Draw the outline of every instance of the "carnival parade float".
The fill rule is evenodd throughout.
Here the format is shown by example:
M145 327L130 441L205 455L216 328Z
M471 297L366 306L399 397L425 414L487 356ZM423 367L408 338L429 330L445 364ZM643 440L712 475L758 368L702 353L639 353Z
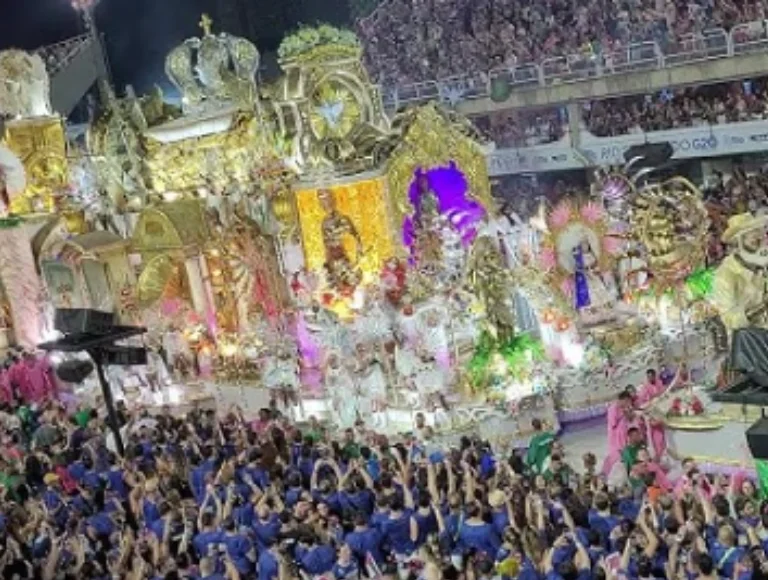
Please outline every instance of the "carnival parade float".
M474 429L488 437L523 442L535 417L552 424L599 415L627 384L642 384L646 369L687 364L700 382L714 374L717 338L712 331L712 270L704 267L708 217L699 192L683 178L654 180L653 173L627 167L600 175L590 192L540 209L533 218L512 228L497 212L488 177L486 155L491 145L467 120L435 103L386 114L378 91L362 64L361 47L353 34L329 26L307 27L284 39L279 52L282 76L270 85L256 83L260 53L250 41L213 31L213 22L203 16L200 34L169 52L165 71L181 96L180 106L168 105L159 89L140 97L129 88L120 99L109 85L100 86L101 110L82 144L67 143L64 122L46 107L47 82L31 56L13 53L25 66L24 91L0 103L7 118L0 157L6 195L0 242L16 253L0 252L0 279L3 291L2 342L30 347L55 334L52 312L62 308L91 308L115 313L120 322L145 326L150 354L147 366L110 377L118 395L146 404L222 401L222 390L235 387L244 402L248 392L267 391L275 404L299 419L315 415L346 428L362 417L384 432L408 431L418 411L443 435ZM687 391L657 405L683 429L701 421L701 398Z

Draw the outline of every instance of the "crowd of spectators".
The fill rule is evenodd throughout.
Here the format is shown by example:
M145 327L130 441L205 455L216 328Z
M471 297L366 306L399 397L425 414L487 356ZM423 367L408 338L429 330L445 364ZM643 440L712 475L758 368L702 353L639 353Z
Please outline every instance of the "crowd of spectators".
M368 67L379 83L392 86L477 72L486 72L494 68L541 61L549 57L582 54L586 58L615 51L636 42L656 41L663 47L674 46L680 39L713 27L731 28L735 23L764 20L768 3L764 0L547 0L532 3L515 0L387 0L369 17L358 21L359 32L365 43Z
M597 137L611 137L635 133L768 119L768 78L762 77L753 81L741 81L668 90L654 95L637 95L591 102L581 106L581 128ZM472 118L473 123L501 148L524 147L553 143L562 140L568 132L568 114L564 107L545 109L531 109L502 111Z
M566 198L577 199L582 198L589 189L585 173L581 171L574 172L562 172L551 174L539 174L535 176L510 174L494 178L492 182L492 194L501 204L503 213L516 216L523 221L527 221L537 213L540 204L543 200L550 208Z
M768 79L762 78L755 81L736 82L670 90L654 95L636 95L615 99L593 102L583 107L583 121L587 130L595 136L604 137L677 128L740 122L768 118Z
M568 118L565 108L557 109L533 110L528 109L503 111L471 119L473 123L500 148L515 147L527 147L552 143L564 138L568 130Z
M640 578L765 578L768 510L760 503L752 481L702 475L690 458L664 468L648 453L642 433L629 429L618 478L600 473L596 456L571 457L565 445L538 420L532 422L533 435L527 450L507 449L473 437L464 437L453 445L439 441L420 413L411 432L392 439L374 432L361 420L341 433L311 418L307 424L295 425L274 408L262 409L252 422L235 406L225 413L195 410L183 418L117 409L127 453L119 457L100 409L69 408L53 400L38 407L20 402L0 408L0 575L4 578L56 580L176 580L381 579L554 580Z

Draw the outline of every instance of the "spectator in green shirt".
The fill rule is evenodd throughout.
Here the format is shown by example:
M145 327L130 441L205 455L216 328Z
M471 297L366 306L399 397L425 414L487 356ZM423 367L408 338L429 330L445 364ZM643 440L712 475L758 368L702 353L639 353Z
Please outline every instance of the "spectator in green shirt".
M532 426L534 434L530 441L525 459L525 464L528 469L535 474L541 474L544 470L544 464L546 460L550 455L554 439L554 434L549 431L545 431L542 421L536 417L532 422Z
M645 447L645 443L642 434L638 428L633 427L628 430L628 443L621 453L621 459L628 473L629 473L637 461L638 452Z
M556 483L564 487L570 486L571 479L573 475L573 471L571 469L563 460L562 456L558 454L553 454L550 458L549 465L543 474L544 479L549 483Z
M345 430L342 451L343 455L348 459L358 459L360 456L360 447L355 441L354 431L351 427Z

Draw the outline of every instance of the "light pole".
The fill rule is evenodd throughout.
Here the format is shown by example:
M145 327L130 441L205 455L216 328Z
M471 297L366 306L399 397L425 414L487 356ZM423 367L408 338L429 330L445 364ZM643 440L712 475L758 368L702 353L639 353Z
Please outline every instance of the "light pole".
M105 76L110 83L112 77L105 46L101 35L98 30L96 20L94 16L94 11L100 0L71 0L71 7L81 15L87 34L91 37L91 41L99 50L100 63L93 63L98 67L99 73L99 79Z
M74 9L81 14L85 25L87 32L98 38L98 34L96 28L93 16L93 11L99 0L71 0L71 4Z

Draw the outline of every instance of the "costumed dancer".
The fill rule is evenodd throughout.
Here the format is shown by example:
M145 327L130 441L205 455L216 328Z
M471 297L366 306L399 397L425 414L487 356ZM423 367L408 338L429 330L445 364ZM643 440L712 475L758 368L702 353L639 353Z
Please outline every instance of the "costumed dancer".
M445 395L447 384L446 370L429 351L422 350L413 379L420 396L421 404L432 408L441 418L436 417L436 423L442 423L450 421L448 415L450 411Z
M375 352L372 352L363 345L358 344L356 348L358 361L357 372L358 390L361 395L359 411L362 416L372 415L374 426L382 427L387 425L387 384L382 364Z
M417 406L417 396L414 390L416 387L416 383L414 379L419 367L420 361L414 349L409 347L404 337L399 337L395 347L395 367L397 375L397 385L398 393L404 398L406 403L409 407L413 407Z
M393 343L393 323L391 315L384 307L381 300L374 296L368 295L363 312L355 319L353 330L355 343L365 345L367 349L376 353L384 368L386 379L392 376L393 366L389 356Z
M406 290L406 283L407 271L404 263L400 260L396 258L389 258L382 269L381 278L382 287L386 297L394 308L399 306Z
M607 411L608 452L604 462L602 471L605 476L610 476L615 466L620 463L621 455L628 442L628 435L630 428L642 426L642 418L634 412L633 394L628 389L620 393L617 400L610 404ZM645 432L644 425L640 432Z
M593 312L597 309L611 304L613 300L603 280L593 270L597 264L597 259L588 240L584 239L572 249L574 268L574 293L575 307L577 311Z
M281 401L290 418L296 420L294 407L298 405L303 414L302 404L298 393L300 385L299 376L299 370L295 354L288 345L280 345L274 354L268 357L264 364L263 374L265 386L270 390L273 405Z
M325 388L332 404L333 421L339 428L344 429L353 427L359 416L358 407L359 409L360 396L352 376L338 352L332 352L328 355L325 376Z
M449 319L447 308L440 307L436 307L428 310L423 311L417 315L418 341L418 346L423 350L430 354L447 373L451 367L451 356L448 332L443 321Z
M646 381L637 392L633 399L633 404L636 409L646 415L647 439L654 453L654 459L657 463L661 463L665 455L670 455L674 460L675 454L668 444L668 439L666 429L666 424L663 418L664 413L657 407L660 402L669 391L677 388L688 380L687 366L682 364L671 383L667 386L661 380L654 369L649 369L646 373ZM632 394L632 390L628 391Z

